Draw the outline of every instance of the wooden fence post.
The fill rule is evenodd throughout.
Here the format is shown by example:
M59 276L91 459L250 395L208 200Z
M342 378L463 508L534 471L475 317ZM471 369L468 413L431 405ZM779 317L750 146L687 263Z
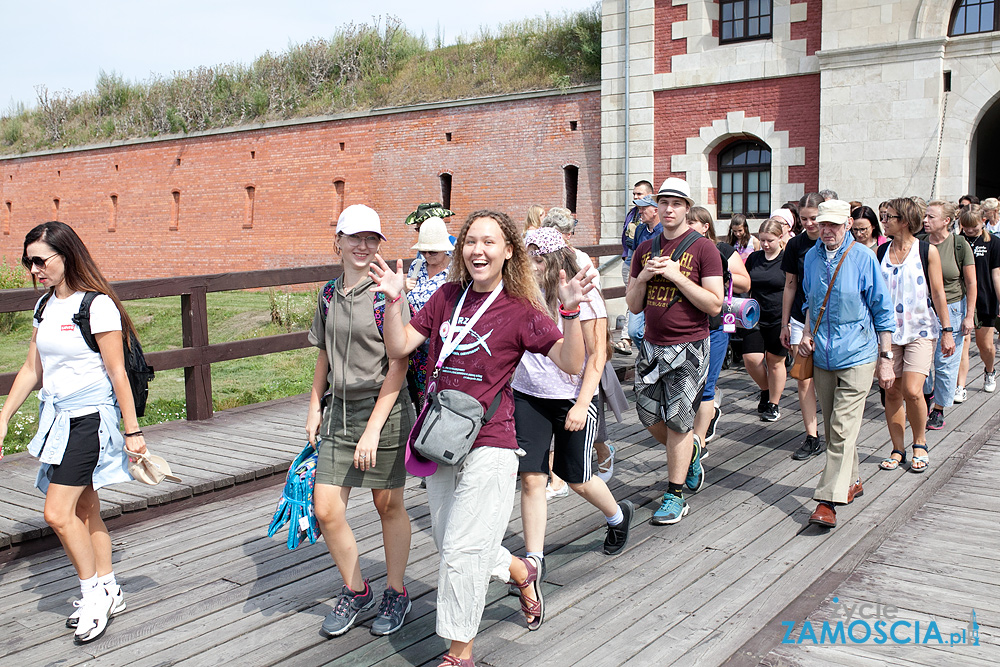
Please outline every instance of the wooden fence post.
M192 287L191 294L181 294L182 318L182 336L184 348L203 348L208 345L207 291L206 286ZM211 377L211 364L200 363L185 367L185 389L188 420L205 420L211 418L213 411Z

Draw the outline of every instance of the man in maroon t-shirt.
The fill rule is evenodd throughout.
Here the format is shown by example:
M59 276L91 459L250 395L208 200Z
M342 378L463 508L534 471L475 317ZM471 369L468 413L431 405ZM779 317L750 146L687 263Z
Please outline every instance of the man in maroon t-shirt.
M687 213L694 203L687 182L678 178L667 178L656 195L663 232L659 238L660 256L652 256L655 239L645 241L635 249L626 299L630 312L645 314L646 329L636 366L635 389L639 418L653 436L667 447L668 489L659 508L653 515L650 522L659 526L676 523L689 511L683 497L684 486L693 492L700 490L704 480L699 448L695 443L692 430L709 367L709 315L719 314L723 300L723 271L721 255L713 243L690 229L686 223ZM693 243L685 239L689 234L695 234Z

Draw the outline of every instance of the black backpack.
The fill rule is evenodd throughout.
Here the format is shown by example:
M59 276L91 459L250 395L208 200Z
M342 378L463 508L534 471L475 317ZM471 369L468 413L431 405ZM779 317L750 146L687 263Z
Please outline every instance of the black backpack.
M933 305L930 295L930 285L928 272L929 264L929 253L930 243L923 238L917 238L919 258L921 263L925 279L925 283L928 293L927 301L932 310L936 312ZM876 254L880 265L890 246L891 240L877 246Z
M124 363L134 401L136 418L144 416L148 397L148 384L155 376L153 368L147 364L141 345L134 333L130 333L129 345L124 349ZM85 342L92 351L100 354L100 350L95 337L91 331L90 320L90 308L93 301L100 293L87 291L82 301L79 310L73 317L73 321L79 328ZM52 292L48 292L42 298L34 316L37 321L41 323L43 311Z

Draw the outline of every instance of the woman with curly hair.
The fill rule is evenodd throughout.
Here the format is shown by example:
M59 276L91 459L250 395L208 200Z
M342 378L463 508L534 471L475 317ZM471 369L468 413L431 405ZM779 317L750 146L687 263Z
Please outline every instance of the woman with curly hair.
M561 275L558 291L564 331L560 331L545 309L521 236L509 215L484 209L470 214L459 233L449 283L439 289L407 325L404 321L400 302L404 281L401 259L394 272L379 255L371 269L377 290L384 293L388 304L383 332L389 356L402 359L427 340L431 341L430 358L435 361L434 390L450 389L463 392L479 401L485 411L499 395L499 408L481 428L470 452L458 466L439 466L424 462L433 536L441 558L438 578L437 634L451 643L440 664L444 666L472 666L472 644L480 626L490 576L515 583L520 590L522 610L529 628L538 629L544 617L539 559L513 557L501 544L513 507L518 460L513 415L514 399L508 383L524 351L545 355L563 372L577 374L583 366L586 353L579 319L581 305L591 287L584 271L572 276Z

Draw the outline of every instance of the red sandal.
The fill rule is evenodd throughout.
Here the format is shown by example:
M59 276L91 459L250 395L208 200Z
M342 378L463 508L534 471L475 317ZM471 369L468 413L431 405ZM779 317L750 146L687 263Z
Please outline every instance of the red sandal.
M519 558L528 571L528 575L524 583L513 583L520 591L521 611L525 615L528 630L537 630L543 623L544 605L541 587L538 578L540 563L537 557L530 556L526 558ZM530 587L535 595L535 600L530 599L522 592ZM530 615L534 620L527 621Z

